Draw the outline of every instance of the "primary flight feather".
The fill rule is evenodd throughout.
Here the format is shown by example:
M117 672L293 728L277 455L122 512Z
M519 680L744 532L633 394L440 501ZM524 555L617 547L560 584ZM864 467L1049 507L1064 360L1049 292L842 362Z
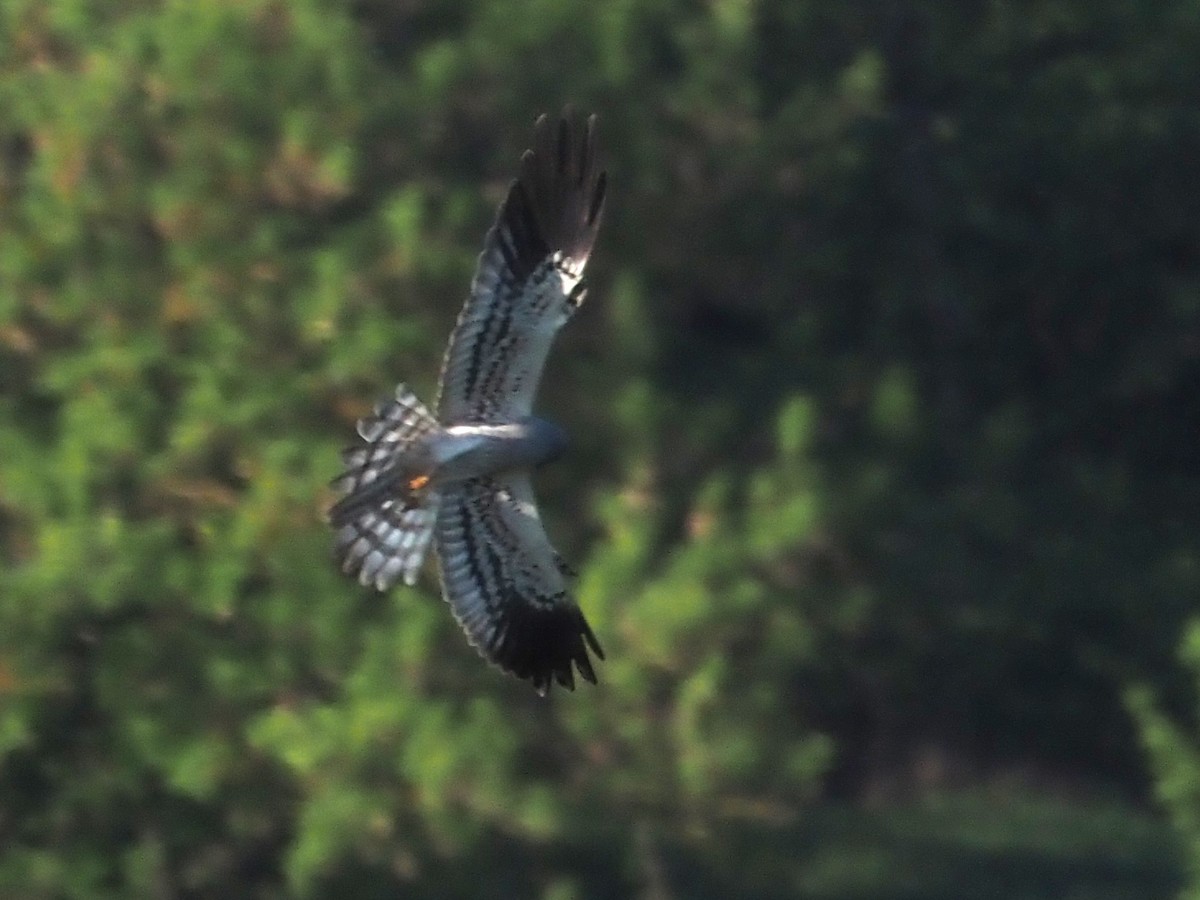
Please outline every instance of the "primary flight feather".
M518 179L513 182L486 239L469 295L450 338L441 370L436 418L405 385L357 426L362 442L343 452L344 472L333 483L343 495L329 513L343 570L382 591L401 579L414 584L431 541L436 546L443 594L470 642L485 658L544 693L553 682L573 689L575 672L595 684L591 653L603 660L602 649L568 589L565 565L550 543L539 517L530 480L531 470L565 451L566 436L556 425L532 415L532 404L553 337L584 300L583 273L601 222L607 175L598 165L595 115L580 124L568 110L556 123L542 116L535 123L533 147L522 155Z

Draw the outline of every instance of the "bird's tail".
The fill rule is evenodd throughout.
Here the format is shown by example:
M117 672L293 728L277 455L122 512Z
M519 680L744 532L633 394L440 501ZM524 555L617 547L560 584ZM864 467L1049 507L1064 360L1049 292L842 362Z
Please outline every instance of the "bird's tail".
M355 575L362 584L385 590L402 577L408 585L414 585L429 545L437 515L438 493L430 482L431 466L423 437L440 429L438 423L421 401L403 384L397 387L394 399L380 404L372 415L358 421L357 431L364 442L348 448L342 454L345 470L331 485L344 494L329 510L329 522L336 530L336 550L345 573Z

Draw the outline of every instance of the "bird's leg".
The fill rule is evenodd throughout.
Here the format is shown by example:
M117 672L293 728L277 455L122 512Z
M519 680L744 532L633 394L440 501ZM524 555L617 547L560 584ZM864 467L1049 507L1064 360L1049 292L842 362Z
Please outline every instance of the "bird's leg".
M404 509L411 509L422 505L424 495L432 480L430 474L422 473L405 477L403 481L397 485L398 498Z

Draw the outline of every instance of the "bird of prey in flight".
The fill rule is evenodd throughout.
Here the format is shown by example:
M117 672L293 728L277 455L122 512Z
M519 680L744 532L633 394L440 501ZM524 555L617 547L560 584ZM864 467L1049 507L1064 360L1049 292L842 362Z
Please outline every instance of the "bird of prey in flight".
M556 123L542 116L535 123L533 147L522 155L519 171L486 238L469 295L450 338L441 369L436 417L404 384L357 425L361 442L343 452L344 472L332 483L343 495L328 512L343 570L365 584L385 591L399 579L414 585L431 540L436 545L443 595L470 642L484 658L545 693L553 682L573 690L575 670L593 684L596 680L589 650L603 660L603 651L568 588L569 569L550 543L540 520L530 480L532 469L564 453L566 434L555 424L532 415L532 404L553 337L585 299L583 274L602 219L607 173L599 167L595 115L580 123L568 108Z

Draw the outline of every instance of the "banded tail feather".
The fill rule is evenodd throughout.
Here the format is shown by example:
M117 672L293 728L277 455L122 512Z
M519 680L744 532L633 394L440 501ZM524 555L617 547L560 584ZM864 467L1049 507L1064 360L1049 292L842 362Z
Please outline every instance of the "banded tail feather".
M434 532L439 499L437 491L428 483L432 463L420 438L440 429L436 420L406 385L398 385L394 399L380 404L371 415L359 421L357 431L365 443L346 448L342 455L345 470L331 484L344 495L329 511L330 524L336 529L335 547L343 571L358 578L360 583L384 591L402 577L406 584L414 585Z

